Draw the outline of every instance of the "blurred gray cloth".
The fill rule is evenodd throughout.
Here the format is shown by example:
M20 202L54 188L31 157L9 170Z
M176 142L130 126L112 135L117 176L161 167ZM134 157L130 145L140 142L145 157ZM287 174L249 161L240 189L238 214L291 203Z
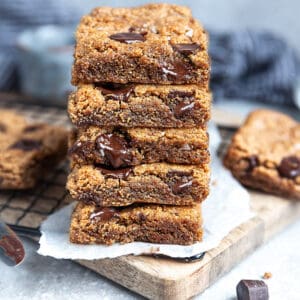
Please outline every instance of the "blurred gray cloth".
M293 87L300 73L300 66L299 61L293 50L281 39L270 33L249 31L242 32L222 33L210 32L210 54L212 63L211 86L216 101L225 98L253 99L271 103L276 103L293 105ZM0 90L8 90L17 89L18 84L16 38L23 30L46 24L58 24L75 26L82 14L80 1L58 0L43 1L39 0L0 0Z
M211 87L214 93L215 100L226 98L231 98L254 99L269 103L294 105L294 87L298 78L300 77L300 63L298 58L293 49L288 46L281 38L267 32L244 31L223 34L210 32L210 54L212 61Z

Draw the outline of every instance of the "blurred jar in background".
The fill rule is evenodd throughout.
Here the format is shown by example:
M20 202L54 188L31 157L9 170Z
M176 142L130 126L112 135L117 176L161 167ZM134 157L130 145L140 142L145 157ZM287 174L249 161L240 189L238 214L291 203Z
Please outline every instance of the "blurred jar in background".
M58 105L65 106L67 102L67 95L74 89L70 83L71 77L71 68L73 60L74 37L73 39L74 28L68 28L57 26L47 25L31 30L27 30L20 35L17 40L18 56L18 66L20 77L20 84L21 92L26 95L41 100L39 104L52 105Z

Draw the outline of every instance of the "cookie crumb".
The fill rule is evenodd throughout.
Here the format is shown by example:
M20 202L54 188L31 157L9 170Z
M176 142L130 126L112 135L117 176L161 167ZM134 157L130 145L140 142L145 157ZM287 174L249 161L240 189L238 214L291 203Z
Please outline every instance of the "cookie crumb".
M213 180L211 184L213 185L211 186L217 186L217 180Z
M262 278L265 279L270 279L272 277L272 273L270 272L265 272Z

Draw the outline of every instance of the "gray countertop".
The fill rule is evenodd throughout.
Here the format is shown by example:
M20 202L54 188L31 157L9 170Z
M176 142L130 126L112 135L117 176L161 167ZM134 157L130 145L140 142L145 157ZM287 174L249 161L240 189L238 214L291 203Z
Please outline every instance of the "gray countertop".
M91 300L108 299L141 299L143 298L90 271L68 260L58 260L48 257L39 256L36 252L38 247L37 243L27 239L23 239L27 253L26 261L18 267L14 268L8 267L0 263L1 274L0 285L0 299L6 300L32 299L30 300L53 299L57 300L68 299L76 300L87 299ZM293 300L299 299L300 291L299 279L300 277L300 241L299 237L300 233L300 221L298 221L259 249L238 265L230 272L218 281L201 295L195 298L201 300L211 299L218 300L233 300L235 296L235 287L240 279L260 279L264 272L270 272L274 275L267 282L272 300L278 299Z

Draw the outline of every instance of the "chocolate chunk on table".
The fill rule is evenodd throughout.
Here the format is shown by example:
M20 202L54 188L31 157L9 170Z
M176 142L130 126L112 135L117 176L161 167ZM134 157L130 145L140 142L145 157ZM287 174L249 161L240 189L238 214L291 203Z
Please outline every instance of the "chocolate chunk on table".
M236 288L237 296L237 300L268 300L269 298L268 287L265 283L264 281L258 280L241 280L238 284Z

